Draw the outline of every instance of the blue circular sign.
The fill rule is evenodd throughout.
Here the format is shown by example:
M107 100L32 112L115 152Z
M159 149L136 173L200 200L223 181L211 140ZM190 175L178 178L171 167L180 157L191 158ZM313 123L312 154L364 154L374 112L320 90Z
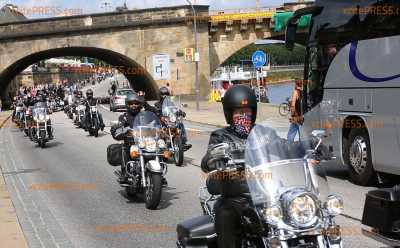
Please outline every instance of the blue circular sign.
M257 68L264 66L266 62L266 53L262 52L264 51L257 50L259 51L254 52L252 56L252 59L253 65Z

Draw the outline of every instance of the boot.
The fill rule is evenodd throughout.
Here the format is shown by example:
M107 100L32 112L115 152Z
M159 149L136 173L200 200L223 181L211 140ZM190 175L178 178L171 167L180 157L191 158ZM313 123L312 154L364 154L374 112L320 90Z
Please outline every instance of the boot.
M162 184L163 186L167 186L168 184L168 183L165 177L162 177Z
M184 144L184 151L185 151L189 150L192 146L192 144Z

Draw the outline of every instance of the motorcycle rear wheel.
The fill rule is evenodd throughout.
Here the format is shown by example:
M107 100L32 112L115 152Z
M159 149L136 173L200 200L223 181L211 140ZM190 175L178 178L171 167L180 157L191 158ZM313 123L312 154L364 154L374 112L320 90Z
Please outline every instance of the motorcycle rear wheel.
M132 186L127 186L125 189L126 193L128 197L135 197L136 195L136 189Z

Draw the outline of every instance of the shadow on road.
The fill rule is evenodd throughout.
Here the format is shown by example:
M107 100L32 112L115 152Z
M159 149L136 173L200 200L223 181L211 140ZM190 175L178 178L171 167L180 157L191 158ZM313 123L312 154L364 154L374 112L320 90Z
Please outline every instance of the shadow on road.
M162 196L161 201L157 209L158 210L162 210L167 208L172 205L172 201L174 200L178 200L179 198L177 195L184 193L186 193L189 191L173 192L177 189L175 188L170 187L166 186L168 187L163 187L162 192ZM127 195L126 191L124 190L119 190L120 195L124 197L124 198L128 200L127 203L130 204L140 204L144 206L145 202L144 201L144 193L139 193L135 196L132 197Z
M324 166L327 176L343 180L349 180L348 170L347 166L343 166L338 164L339 163L327 162Z
M57 147L57 146L65 144L63 142L55 141L52 142L51 140L48 144L47 142L44 148L44 149L49 148ZM37 146L39 146L38 143Z

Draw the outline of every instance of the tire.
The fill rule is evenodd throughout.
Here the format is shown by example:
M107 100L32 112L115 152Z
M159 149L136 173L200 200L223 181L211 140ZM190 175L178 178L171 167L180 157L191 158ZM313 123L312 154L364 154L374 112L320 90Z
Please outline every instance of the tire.
M147 181L148 185L145 190L145 200L146 208L152 210L156 209L160 202L162 193L162 174L148 173L147 176Z
M377 181L377 176L374 170L372 162L371 153L371 149L369 137L367 130L363 129L352 129L350 132L348 141L346 145L344 155L344 159L349 168L349 176L351 181L356 184L363 186L367 186L375 184Z
M282 116L287 116L289 113L289 105L286 103L281 103L279 106L279 114Z
M174 140L175 148L179 150L177 151L175 151L174 154L174 159L176 166L181 167L183 163L184 159L184 151L183 147L182 138L179 136L177 136Z
M125 188L125 189L127 196L132 198L136 196L136 191L133 186L129 186Z
M45 144L46 144L45 140L41 139L39 141L39 145L41 148L45 148Z

